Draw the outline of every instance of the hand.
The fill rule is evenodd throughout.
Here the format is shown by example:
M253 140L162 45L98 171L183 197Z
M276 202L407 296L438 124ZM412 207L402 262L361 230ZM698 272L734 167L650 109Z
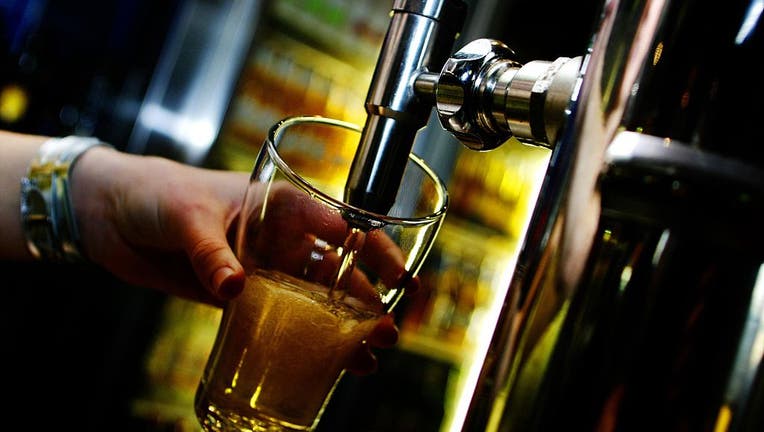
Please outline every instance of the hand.
M340 290L355 299L356 303L368 310L379 312L384 310L380 295L373 282L378 279L385 287L393 292L406 288L408 294L418 289L419 282L405 267L406 259L399 246L381 229L375 229L368 232L353 232L339 210L331 209L319 203L287 182L278 181L270 185L267 204L265 200L265 186L250 192L248 207L242 217L248 217L244 231L240 233L242 238L241 255L245 267L271 269L326 287ZM337 281L341 261L348 255L350 250L358 251L350 273Z
M94 148L83 155L75 165L72 175L72 201L79 226L83 252L89 260L101 266L128 283L159 289L173 295L217 305L243 290L244 270L229 246L229 236L248 182L248 174L202 169L160 158L131 155L103 148Z
M399 331L394 322L393 315L388 314L383 316L366 341L357 351L347 368L348 371L356 375L366 375L375 372L378 364L377 359L371 348L377 348L386 349L391 348L397 343Z
M159 158L130 155L102 148L94 148L80 158L72 175L72 199L79 225L85 257L129 283L158 289L173 295L218 306L240 293L244 285L244 269L231 250L234 228L249 179L246 173L206 170ZM348 368L353 374L372 373L378 365L371 348L390 348L397 342L398 330L391 315L385 315L365 343L361 346ZM389 248L388 253L379 255L383 259L399 260ZM412 278L407 285L412 292L418 285L418 280Z

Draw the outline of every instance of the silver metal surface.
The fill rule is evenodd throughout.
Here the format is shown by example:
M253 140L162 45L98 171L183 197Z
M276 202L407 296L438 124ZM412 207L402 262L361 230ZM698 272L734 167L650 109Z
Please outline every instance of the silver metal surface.
M627 224L635 232L645 233L658 225L665 235L654 247L653 262L665 266L659 270L642 267L643 274L671 274L684 284L683 275L705 272L697 264L706 255L719 252L714 246L706 249L702 236L709 236L732 255L754 254L752 262L735 263L745 274L759 257L761 207L756 207L762 189L760 168L730 160L759 142L760 133L750 133L750 121L722 134L703 123L727 110L736 111L740 101L731 97L721 106L718 84L732 82L737 89L737 76L721 73L712 80L698 72L704 68L716 74L719 63L693 51L716 38L704 26L710 17L726 18L725 24L739 27L734 49L722 43L711 43L747 69L760 70L751 61L753 48L744 45L748 34L754 34L750 23L760 20L761 10L742 1L721 11L705 4L678 0L605 2L591 46L584 56L520 64L502 42L483 39L473 41L444 61L428 61L431 54L440 52L448 37L437 42L430 37L440 23L441 3L398 1L366 105L369 116L347 193L360 206L382 212L399 187L399 161L407 156L414 135L424 124L427 111L434 104L442 125L472 150L490 150L514 136L522 141L552 148L548 170L461 431L530 431L548 424L565 425L574 416L587 423L585 408L554 419L558 411L590 400L569 400L592 390L588 381L569 391L559 406L541 399L558 395L542 394L551 384L545 368L555 360L558 370L568 367L566 361L552 355L572 344L573 351L586 348L587 329L566 320L572 301L589 292L597 302L598 273L587 272L586 264L608 256L595 246L611 247L609 225ZM668 194L683 192L683 181L707 198L719 182L743 188L731 200L718 200L718 206L703 200L683 202L681 195L667 195L647 187L656 184L655 170L665 170L663 181L681 171L687 178L669 181ZM644 128L662 129L653 122L661 109L683 113L669 122L688 144L667 148L664 136L648 136ZM631 401L633 412L616 419L618 409L606 405L601 408L604 420L660 424L643 409L661 390L647 392L645 401ZM731 378L763 374L759 351L754 368L742 364L750 343L737 350L739 360ZM750 391L738 382L726 381L727 399L741 402ZM699 260L673 261L663 246L671 241ZM760 314L751 313L749 329L742 340L754 340L762 335ZM702 406L707 421L731 406ZM743 224L720 217L731 202ZM629 283L633 269L630 263L622 264L622 289ZM631 351L629 326L615 341ZM583 339L573 343L559 335L563 326ZM652 74L665 74L661 82L645 92ZM673 110L656 102L670 97L662 93L680 87L668 104ZM575 378L585 381L603 376L598 369ZM692 86L699 82L709 85L713 98ZM720 103L702 114L685 109ZM743 303L749 280L737 280ZM681 26L691 29L692 38L676 37ZM763 266L758 271L755 294L760 297ZM722 235L712 235L705 227L725 228ZM639 313L650 316L652 309L636 305ZM686 209L703 210L691 213L689 221L682 220ZM616 387L611 402L623 403ZM698 364L716 374L713 363ZM638 119L634 113L645 109L649 114ZM630 142L639 137L640 146L630 149ZM594 352L590 360L607 362ZM689 71L678 78L671 70ZM700 228L697 234L683 237L682 234ZM731 152L717 157L710 154L717 151ZM728 340L739 337L732 328ZM686 47L696 55L685 58ZM634 179L621 174L634 170ZM592 326L606 326L594 319ZM633 253L641 253L641 242Z
M489 39L478 39L467 44L450 58L439 73L423 73L417 76L414 87L417 94L424 99L434 101L442 126L453 134L465 145L474 150L489 150L499 146L512 136L531 144L552 147L564 122L572 94L580 78L581 57L571 58L562 57L552 61L532 61L524 65L516 61L515 53L503 43Z
M716 196L704 193L719 183L741 186L743 191L762 191L761 168L708 152L725 150L748 137L739 123L733 132L726 123L722 126L729 134L716 147L700 148L697 142L681 143L646 134L632 118L635 100L666 101L672 94L645 93L650 74L664 62L687 55L681 51L669 53L667 46L676 40L676 20L666 19L672 12L702 9L702 19L718 14L718 9L697 2L669 1L606 2L588 53L579 61L580 80L573 84L573 104L568 102L568 83L560 89L550 82L545 100L551 105L542 118L563 126L545 125L547 137L553 144L553 154L514 273L464 421L458 430L476 432L558 430L548 424L562 424L574 430L646 430L643 423L667 430L703 430L688 425L703 421L707 427L717 414L716 430L754 430L738 426L749 408L758 413L760 405L748 397L752 385L760 385L762 373L761 350L752 350L750 341L764 333L759 313L750 312L745 332L718 328L717 335L726 330L724 341L740 340L741 346L729 345L739 359L728 377L722 369L703 370L696 382L707 380L696 387L647 374L649 384L624 374L628 367L640 368L633 358L614 365L603 356L587 376L574 365L565 377L608 378L621 393L604 392L606 405L590 407L599 427L586 428L583 414L576 418L558 408L587 404L584 394L599 383L586 382L562 395L553 392L562 388L561 375L550 375L551 364L563 350L555 351L559 346L581 349L597 325L608 326L595 320L577 325L567 321L573 301L589 291L594 301L604 297L586 266L597 253L595 242L608 237L598 232L605 217L625 224L636 219L634 212L647 208L670 220L656 218L649 223L664 226L669 243L691 227L705 227L708 219L726 229L719 234L708 228L681 239L706 248L706 240L719 235L718 244L729 248L736 260L713 263L740 267L740 274L759 265L761 229L755 211L737 211L747 222L723 219L727 208L708 205L704 212L684 214L676 211L681 201L679 192L668 201L650 201L646 188L662 173L665 179L684 173L687 181L668 182L669 190L681 191L686 182L705 192L698 197L699 207ZM546 64L519 78L521 84L512 90L511 131L535 136L532 111L527 104L534 91L531 81L550 81L539 77L545 67L550 68L547 75L566 74L567 65ZM603 203L602 179L611 165L634 170L634 188L646 197L639 204L618 213ZM704 269L701 259L684 264L656 264L670 261L672 254L662 252L662 242L654 254L655 280L666 280L668 273L684 287L691 286L690 277ZM753 291L745 282L722 281L716 286L730 297L752 293L751 309L757 309L764 272L760 267ZM720 187L718 191L741 208L756 202L758 195ZM706 412L690 411L684 418L683 403L694 403L697 392L713 392L712 381L727 392L703 396L701 405ZM642 347L628 338L632 334L605 327L624 348ZM718 305L698 303L692 322ZM662 367L671 368L672 355L661 352L656 361ZM572 342L570 333L562 333L563 324L582 332L583 337ZM677 84L689 98L702 96L682 81ZM704 43L716 36L707 36L687 43L708 50ZM741 55L740 67L755 68L750 56ZM631 268L627 262L621 274L625 291ZM739 106L719 106L713 115L728 110L740 112ZM620 189L613 187L608 199L624 199ZM570 112L562 118L552 119L564 104ZM666 404L660 385L666 384L671 402ZM714 72L714 68L692 70L694 76ZM724 68L715 58L704 64ZM632 385L648 391L638 397ZM710 290L711 283L707 282L695 292ZM738 2L728 8L742 8L746 2ZM754 351L753 362L743 365ZM652 309L638 309L647 316ZM721 348L714 355L727 356ZM681 419L675 424L660 421ZM616 352L612 344L605 352ZM613 369L624 373L614 377ZM607 312L612 304L600 307ZM708 216L718 211L718 219Z
M430 111L435 105L441 125L466 146L474 150L488 150L498 147L513 136L525 142L552 148L566 119L571 96L579 82L581 58L559 58L554 61L534 61L524 65L516 61L514 52L503 43L489 39L478 39L467 44L449 58L450 49L461 26L465 13L462 1L400 0L394 3L392 16L366 100L367 118L346 186L346 199L356 206L380 213L387 212L399 188L402 171L417 134L425 126Z
M457 52L447 61L442 70L435 89L436 106L442 126L453 133L468 147L478 150L485 150L497 147L511 136L511 131L494 127L491 113L484 110L484 105L493 106L490 91L498 77L515 74L521 65L515 61L515 53L507 46L497 41L486 39L480 39L469 43Z
M246 60L263 6L263 1L236 0L221 2L193 0L182 3L143 101L126 150L132 153L158 154L195 165L203 163L213 145L224 120L226 109L235 90L236 80Z
M423 71L440 70L451 51L455 39L462 26L466 11L464 3L459 0L398 0L393 4L392 16L366 100L367 118L346 187L346 199L356 206L380 213L387 213L397 193L404 168L418 131L424 127L432 107L429 103L418 98L414 91L414 78Z

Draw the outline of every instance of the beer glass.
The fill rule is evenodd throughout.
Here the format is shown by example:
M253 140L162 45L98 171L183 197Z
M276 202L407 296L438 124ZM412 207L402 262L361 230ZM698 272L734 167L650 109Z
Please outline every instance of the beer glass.
M360 133L359 126L321 117L291 117L273 125L259 153L243 203L236 235L235 252L248 273L244 291L225 305L220 327L196 394L195 409L202 427L207 431L313 431L339 379L382 317L391 311L404 294L404 287L416 275L436 236L447 210L446 186L418 156L410 155L395 204L387 214L375 214L343 202L343 191Z

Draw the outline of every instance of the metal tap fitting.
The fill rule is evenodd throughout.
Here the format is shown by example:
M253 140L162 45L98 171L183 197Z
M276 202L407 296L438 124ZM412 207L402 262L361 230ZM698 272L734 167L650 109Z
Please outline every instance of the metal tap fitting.
M414 87L417 94L435 105L442 126L453 134L468 147L474 150L489 150L497 147L513 136L522 141L547 147L553 147L565 119L568 106L579 79L582 57L571 58L561 57L553 61L531 61L524 65L518 62L514 52L503 43L489 39L478 39L467 44L446 61L440 73L425 72L416 77Z

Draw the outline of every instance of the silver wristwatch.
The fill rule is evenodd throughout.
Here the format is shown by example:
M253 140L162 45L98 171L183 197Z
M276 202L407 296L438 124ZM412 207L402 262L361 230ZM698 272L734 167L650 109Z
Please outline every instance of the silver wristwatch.
M53 138L44 143L31 163L26 177L21 180L21 216L29 250L37 259L55 262L75 262L83 260L80 250L78 229L71 201L69 180L71 171L78 158L88 150L96 146L112 146L92 137L70 136L62 138Z

